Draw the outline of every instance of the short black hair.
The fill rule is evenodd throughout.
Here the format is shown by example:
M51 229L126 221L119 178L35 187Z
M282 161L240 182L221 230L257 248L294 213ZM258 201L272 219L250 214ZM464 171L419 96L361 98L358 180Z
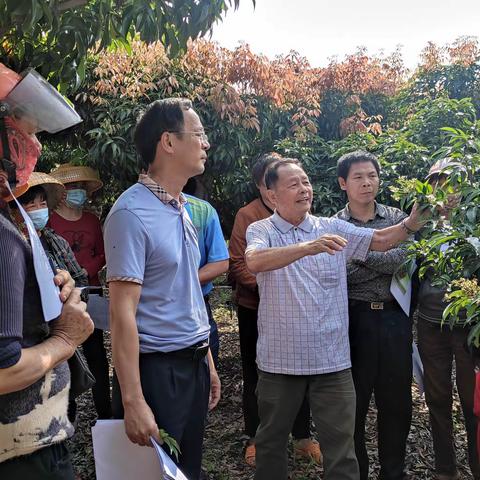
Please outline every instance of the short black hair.
M337 177L343 178L345 180L347 179L350 169L353 164L364 162L371 162L375 168L379 176L380 172L380 166L377 157L373 154L369 152L362 150L358 150L342 155L339 159L337 163Z
M286 165L295 165L303 169L303 167L301 163L298 159L294 158L282 158L269 166L265 174L265 184L268 189L272 189L276 184L279 178L278 173L279 168Z
M254 182L257 187L263 182L266 170L273 163L279 161L282 157L278 153L272 152L268 152L270 153L263 154L258 157L255 162L252 169L252 175Z
M47 194L44 188L40 185L37 185L30 188L22 195L17 198L18 201L22 206L27 204L39 197L41 201L47 201ZM15 201L10 201L9 205L14 208L18 208L18 207Z
M134 140L137 151L140 157L140 168L147 170L155 158L157 144L161 136L165 132L181 132L184 124L184 116L183 112L192 108L192 104L190 100L183 98L168 98L166 99L158 100L150 104L140 118L137 123L134 134Z

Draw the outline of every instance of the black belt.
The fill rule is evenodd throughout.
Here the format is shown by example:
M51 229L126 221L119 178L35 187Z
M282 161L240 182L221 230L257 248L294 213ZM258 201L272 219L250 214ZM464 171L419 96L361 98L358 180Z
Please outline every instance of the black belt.
M205 357L209 350L209 344L208 340L204 340L186 348L169 352L158 352L164 355L173 356L195 360L199 360Z
M370 302L351 299L349 301L349 308L352 308L364 311L365 310L370 311L374 311L381 310L379 311L397 310L401 308L396 301L380 302Z

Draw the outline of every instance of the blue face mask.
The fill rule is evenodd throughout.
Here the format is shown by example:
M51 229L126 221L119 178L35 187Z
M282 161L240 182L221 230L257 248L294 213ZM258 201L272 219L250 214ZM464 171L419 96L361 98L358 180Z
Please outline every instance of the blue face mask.
M35 229L38 231L42 230L46 225L49 219L49 212L48 208L44 208L36 210L28 212L27 212L34 225Z
M69 205L73 207L80 208L84 205L87 199L87 194L85 189L73 189L67 191L67 199L66 199Z

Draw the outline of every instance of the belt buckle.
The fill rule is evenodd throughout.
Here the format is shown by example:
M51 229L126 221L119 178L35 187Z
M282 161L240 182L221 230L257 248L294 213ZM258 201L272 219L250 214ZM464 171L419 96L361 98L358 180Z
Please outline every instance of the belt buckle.
M370 305L371 310L383 310L384 308L384 303L382 302L371 302Z

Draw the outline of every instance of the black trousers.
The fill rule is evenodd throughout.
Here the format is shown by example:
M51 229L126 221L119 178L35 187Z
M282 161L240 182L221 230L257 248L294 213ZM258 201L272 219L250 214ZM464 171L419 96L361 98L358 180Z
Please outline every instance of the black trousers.
M64 442L52 445L36 451L31 454L25 455L0 463L0 478L3 480L21 480L25 479L46 480L74 480L75 477L69 454Z
M238 307L239 332L243 379L243 411L245 427L245 434L254 439L260 422L258 412L256 389L257 388L258 376L256 360L256 346L258 337L257 322L257 315L258 311L240 306ZM310 407L307 393L297 415L292 430L292 435L297 439L310 438Z
M140 354L140 375L143 394L155 417L158 427L163 429L178 442L181 452L178 463L172 455L172 458L189 480L199 480L200 476L202 455L202 448L210 387L210 379L207 358L196 359L177 356L173 353L167 354L159 353ZM112 402L114 418L123 418L123 408L118 380L114 374L112 397Z
M110 394L110 389L109 366L106 351L103 340L103 330L95 329L92 335L84 342L82 346L84 354L91 371L97 381L92 388L93 399L96 411L99 419L108 419L112 417Z
M381 310L372 310L366 306L353 305L351 301L349 311L350 324L349 333L351 349L352 372L356 393L355 449L360 469L360 480L368 480L369 462L365 441L365 424L372 393L374 393L377 410L378 445L381 480L401 480L404 476L406 443L411 424L412 408L411 386L412 378L412 322L400 308Z

